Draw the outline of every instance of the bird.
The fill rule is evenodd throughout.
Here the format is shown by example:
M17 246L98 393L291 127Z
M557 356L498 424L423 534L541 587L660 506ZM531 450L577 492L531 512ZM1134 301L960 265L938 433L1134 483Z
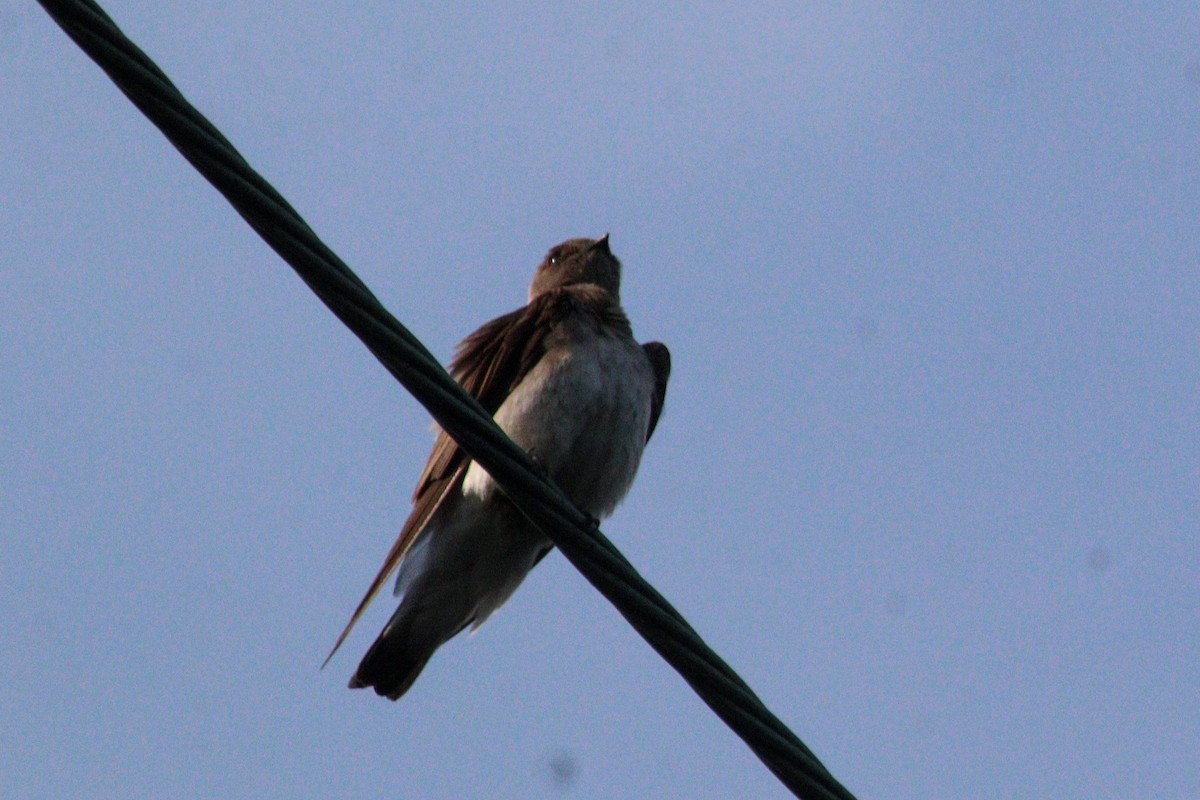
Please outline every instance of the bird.
M450 366L451 375L582 512L598 522L610 515L631 487L644 450L662 414L671 365L669 349L660 342L637 343L620 302L621 265L605 236L567 240L550 249L534 272L526 305L485 324L460 342ZM348 686L353 689L371 688L379 695L396 701L409 690L438 648L469 626L474 630L507 601L532 568L554 547L551 541L518 511L487 472L470 458L445 431L437 428L435 443L414 492L412 510L378 572L326 660L327 665L373 598L398 569L394 592L401 602L361 661Z

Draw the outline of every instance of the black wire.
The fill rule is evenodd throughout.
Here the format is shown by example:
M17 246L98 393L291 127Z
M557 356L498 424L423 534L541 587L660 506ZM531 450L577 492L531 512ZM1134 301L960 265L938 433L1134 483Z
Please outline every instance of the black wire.
M554 486L545 480L524 452L509 440L477 403L462 390L421 343L383 307L367 287L318 237L278 192L255 172L223 135L188 102L164 74L93 1L38 2L187 159L227 200L438 422L498 482L513 502L559 547L567 558L608 600L797 797L854 800L803 743L766 708L746 683L708 646L673 607L645 581L604 535Z

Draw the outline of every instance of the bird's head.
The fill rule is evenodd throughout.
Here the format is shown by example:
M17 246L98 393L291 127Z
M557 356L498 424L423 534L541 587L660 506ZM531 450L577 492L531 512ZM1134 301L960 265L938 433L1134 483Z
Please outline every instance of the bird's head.
M568 240L552 248L537 269L529 290L530 300L548 291L576 284L593 284L607 291L615 300L619 300L619 292L621 264L608 247L608 233L598 239L581 238Z

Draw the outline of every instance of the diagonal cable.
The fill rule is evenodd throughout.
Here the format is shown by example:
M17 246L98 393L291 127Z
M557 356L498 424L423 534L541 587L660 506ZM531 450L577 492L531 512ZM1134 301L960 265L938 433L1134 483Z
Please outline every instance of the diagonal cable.
M684 678L711 709L739 735L774 774L799 798L854 800L803 743L761 701L746 683L708 646L673 607L645 581L604 535L552 484L544 479L525 453L505 436L474 399L466 394L419 341L387 311L348 266L323 243L280 194L256 173L221 133L188 102L164 74L115 24L97 4L88 0L38 0L46 11L235 209L438 422L498 482L513 502L556 544L572 564L615 606L638 633Z

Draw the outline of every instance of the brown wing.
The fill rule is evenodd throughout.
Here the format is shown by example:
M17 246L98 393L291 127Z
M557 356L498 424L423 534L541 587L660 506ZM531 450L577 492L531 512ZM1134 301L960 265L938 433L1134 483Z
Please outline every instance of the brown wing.
M467 337L459 346L451 365L451 374L490 414L494 414L504 400L544 354L545 336L559 318L575 306L570 297L560 292L550 292L540 296L524 307L489 322ZM413 498L414 507L378 572L326 660L326 665L342 644L355 624L442 504L460 486L470 462L466 455L444 431L439 431L430 457L417 483Z
M646 437L648 443L655 429L663 408L671 367L671 362L669 350L665 345L659 342L650 342L642 345L644 351L649 359L655 374L655 391L652 400L650 417Z

